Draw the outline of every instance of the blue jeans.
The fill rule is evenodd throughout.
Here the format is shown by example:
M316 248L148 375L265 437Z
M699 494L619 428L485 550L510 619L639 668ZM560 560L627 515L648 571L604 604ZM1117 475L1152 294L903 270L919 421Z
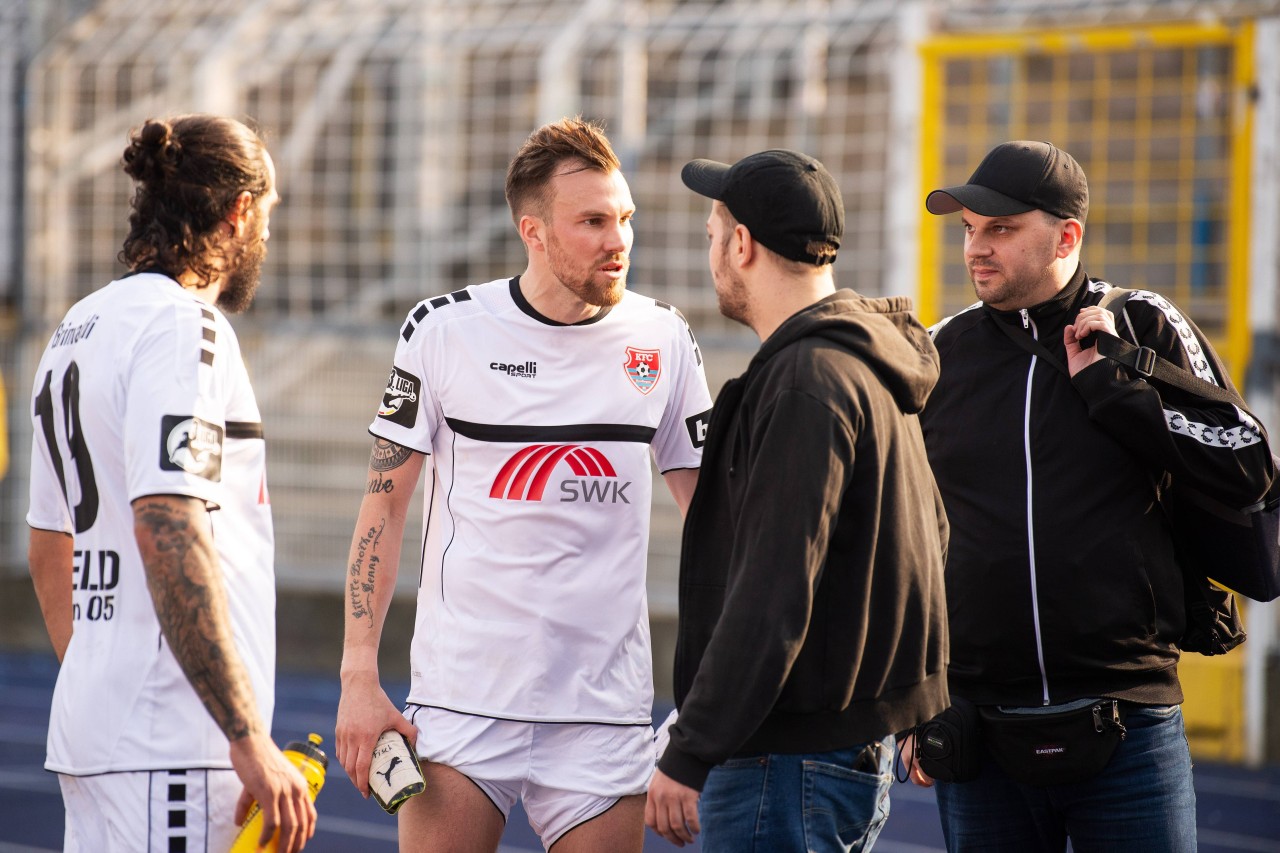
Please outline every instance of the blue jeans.
M870 850L888 816L895 738L891 735L876 744L878 755L869 755L874 767L859 765L858 759L868 744L828 752L805 754L767 754L731 759L711 771L699 799L699 816L702 828L701 849L706 853L824 853Z
M1192 767L1181 712L1177 706L1133 708L1124 722L1128 732L1101 773L1085 782L1039 788L1016 783L987 755L979 777L967 783L936 783L937 800L948 851L1062 853L1069 836L1074 852L1119 851L1126 853L1195 853L1197 845Z

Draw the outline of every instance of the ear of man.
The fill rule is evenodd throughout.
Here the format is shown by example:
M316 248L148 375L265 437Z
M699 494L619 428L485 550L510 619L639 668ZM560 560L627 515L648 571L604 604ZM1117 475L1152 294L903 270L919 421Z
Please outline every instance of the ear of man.
M529 251L543 251L545 247L543 232L545 224L541 219L531 214L524 214L520 218L517 228L520 236Z
M1081 246L1083 238L1083 226L1078 220L1070 219L1064 222L1058 243L1056 255L1060 259L1068 257Z
M253 195L247 191L242 191L236 198L226 216L225 220L231 227L233 236L237 238L243 237L253 210Z
M739 268L745 268L760 258L759 247L747 228L739 222L734 228L734 236L730 241L730 254Z

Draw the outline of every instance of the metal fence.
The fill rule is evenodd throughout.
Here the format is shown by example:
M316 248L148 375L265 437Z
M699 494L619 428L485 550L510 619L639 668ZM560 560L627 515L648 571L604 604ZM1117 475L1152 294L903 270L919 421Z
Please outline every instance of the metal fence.
M921 43L933 36L1071 25L1219 20L1230 24L1278 12L1276 2L1184 2L1149 0L914 2L834 0L231 0L205 5L176 0L47 0L41 3L0 2L0 369L8 385L12 465L0 488L0 564L18 571L24 560L28 385L37 354L68 304L116 276L130 185L117 164L129 129L150 116L204 109L252 118L269 136L284 202L273 216L271 250L256 308L236 321L263 409L283 584L337 587L368 456L367 424L378 398L400 318L419 298L521 271L525 259L501 195L506 162L538 123L572 113L606 122L638 204L631 285L683 308L707 351L713 388L740 366L755 339L719 317L705 267L705 201L682 188L679 167L694 156L731 160L766 147L798 147L823 159L841 184L847 208L847 234L837 271L839 282L868 294L918 292L921 217ZM672 602L677 516L659 487L653 550L654 597ZM997 86L970 92L997 112L1010 96Z

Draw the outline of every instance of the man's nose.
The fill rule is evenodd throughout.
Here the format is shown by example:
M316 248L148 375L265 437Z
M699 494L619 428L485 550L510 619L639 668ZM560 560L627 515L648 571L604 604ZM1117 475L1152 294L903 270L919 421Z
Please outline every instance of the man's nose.
M982 257L990 254L990 245L988 241L976 232L966 234L964 251L965 257Z

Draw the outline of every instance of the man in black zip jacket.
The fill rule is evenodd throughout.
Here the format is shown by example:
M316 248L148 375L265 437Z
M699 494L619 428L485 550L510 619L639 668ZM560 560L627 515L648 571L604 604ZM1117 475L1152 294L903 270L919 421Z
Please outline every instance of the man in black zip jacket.
M1248 506L1264 496L1275 473L1264 434L1239 408L1160 389L1091 346L1094 332L1116 333L1117 318L1098 305L1112 285L1087 276L1079 260L1089 199L1086 177L1072 156L1045 142L1014 141L993 148L965 185L933 191L925 203L931 214L959 213L965 229L964 258L980 302L934 327L943 372L922 416L928 454L952 525L945 579L951 632L950 689L952 696L1021 713L1088 711L1099 700L1118 700L1127 733L1101 771L1080 782L1039 787L1018 781L987 756L976 780L936 786L949 851L1062 851L1069 836L1074 850L1195 851L1195 801L1177 670L1185 618L1183 588L1169 532L1151 483L1164 472L1233 506ZM1208 341L1180 310L1156 293L1133 291L1117 311L1125 335L1210 382L1230 387L1229 377Z
M702 828L704 852L869 850L886 818L896 732L907 730L945 708L946 625L942 573L947 525L924 449L917 415L937 377L937 354L905 298L869 299L835 287L832 266L843 230L843 206L838 187L821 163L798 152L777 150L751 155L732 166L697 159L682 170L685 185L714 200L708 221L709 257L721 313L752 328L763 343L744 375L727 383L716 401L683 537L675 685L678 716L650 787L646 823L680 847Z

